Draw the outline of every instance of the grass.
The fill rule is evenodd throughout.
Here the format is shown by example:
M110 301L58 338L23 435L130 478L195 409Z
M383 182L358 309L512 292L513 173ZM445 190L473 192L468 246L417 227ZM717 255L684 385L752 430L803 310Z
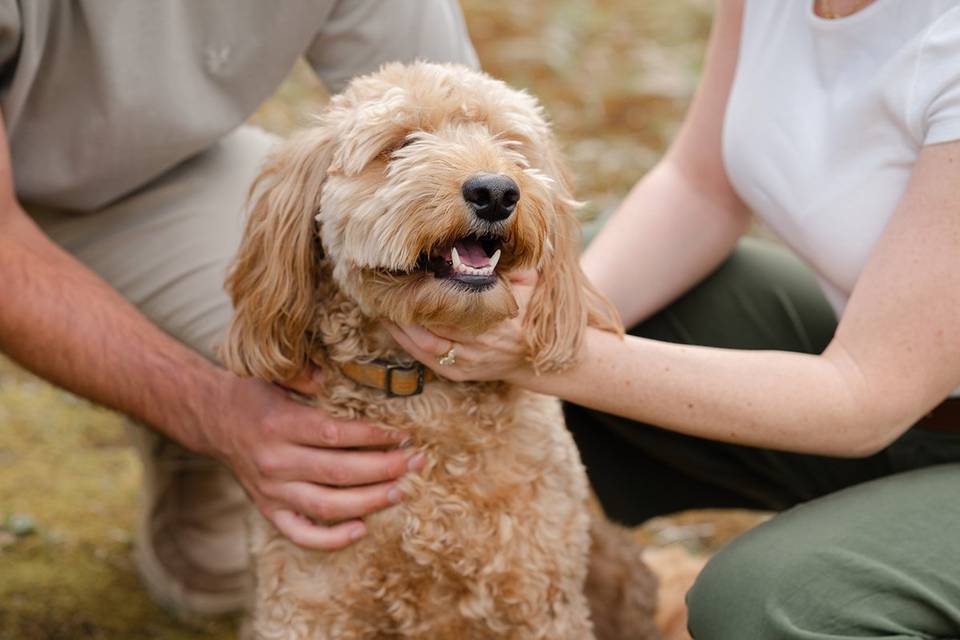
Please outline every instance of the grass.
M217 621L197 627L181 625L150 602L139 583L129 557L140 469L131 449L126 446L124 418L44 384L0 357L0 640L60 640L156 638L176 640L225 639L233 636L231 621ZM467 0L463 3L481 60L486 70L541 97L577 178L579 198L589 200L588 216L611 208L639 176L655 162L675 130L695 84L710 17L707 0L659 0L640 3L629 0L538 0L527 2ZM286 134L325 102L324 91L302 62L252 120L267 129ZM651 524L638 534L656 544L685 538L686 543L710 549L737 533L751 519L700 513Z
M185 628L153 605L140 585L130 558L132 530L140 469L132 451L127 445L123 417L40 382L6 362L0 360L0 637L4 640L59 640L149 638L184 640L199 638L229 638L232 625L222 621L199 628Z

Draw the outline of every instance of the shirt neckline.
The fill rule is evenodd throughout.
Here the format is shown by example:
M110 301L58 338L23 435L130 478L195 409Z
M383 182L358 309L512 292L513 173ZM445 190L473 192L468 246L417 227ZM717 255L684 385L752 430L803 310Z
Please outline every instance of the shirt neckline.
M861 23L878 10L887 0L873 0L873 2L852 14L841 18L830 19L819 16L816 12L816 4L817 0L806 0L806 12L808 20L812 25L822 29L837 29L844 28L851 25Z

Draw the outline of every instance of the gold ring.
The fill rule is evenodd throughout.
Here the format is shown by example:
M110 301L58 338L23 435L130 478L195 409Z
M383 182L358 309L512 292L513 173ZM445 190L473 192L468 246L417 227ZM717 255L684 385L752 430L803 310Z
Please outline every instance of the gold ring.
M447 366L454 365L456 361L455 352L455 345L452 345L448 351L443 355L437 357L438 363L442 366Z

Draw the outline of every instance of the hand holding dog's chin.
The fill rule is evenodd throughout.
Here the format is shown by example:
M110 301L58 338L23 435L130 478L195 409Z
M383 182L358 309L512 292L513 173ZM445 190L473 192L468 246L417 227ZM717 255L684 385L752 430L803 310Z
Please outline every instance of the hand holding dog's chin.
M526 359L526 348L521 338L521 319L515 318L500 323L482 334L475 336L464 333L453 327L433 327L429 330L419 325L398 326L385 320L383 324L402 348L442 377L456 382L501 380L514 383L522 379L529 369ZM454 350L455 363L444 365L438 361L450 350L452 345Z
M432 369L439 375L452 381L488 381L499 380L521 385L530 376L535 375L527 360L527 346L524 339L523 324L527 306L537 281L537 274L530 270L511 275L510 280L519 308L517 316L500 322L481 334L474 335L454 327L440 326L427 329L419 325L400 326L385 320L384 325L400 346L416 359ZM451 365L441 365L439 359L450 351L453 346L455 363Z
M259 510L281 533L300 546L325 550L340 549L367 534L362 517L390 506L398 501L397 479L409 471L421 468L424 461L411 451L396 448L404 434L387 432L367 424L333 419L319 409L299 403L283 388L258 380L226 374L220 397L215 400L216 409L205 422L209 452L229 466ZM308 372L283 385L306 395L316 392ZM354 451L353 447L385 447L385 451Z

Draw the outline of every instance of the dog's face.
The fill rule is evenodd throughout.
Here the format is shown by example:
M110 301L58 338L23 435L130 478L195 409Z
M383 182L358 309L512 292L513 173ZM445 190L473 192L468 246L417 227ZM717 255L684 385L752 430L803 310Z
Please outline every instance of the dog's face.
M311 314L321 307L313 297L320 261L327 260L336 284L370 317L384 317L401 324L451 325L478 332L517 313L517 304L506 276L515 269L534 268L541 272L528 323L531 359L545 368L568 365L588 319L615 321L576 266L577 226L567 180L540 108L533 98L485 75L457 66L420 63L408 66L390 64L375 74L357 79L332 101L315 126L286 143L271 159L253 190L253 207L241 251L228 284L238 311L226 350L241 372L278 377L302 361Z

